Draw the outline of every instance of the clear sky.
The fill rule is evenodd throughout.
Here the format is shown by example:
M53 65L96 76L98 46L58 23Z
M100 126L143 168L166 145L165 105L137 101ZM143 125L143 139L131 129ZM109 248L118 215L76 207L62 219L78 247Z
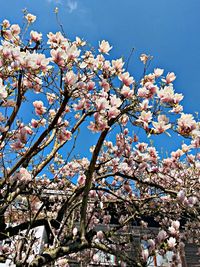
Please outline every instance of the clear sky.
M175 82L175 88L178 93L183 93L185 97L183 103L185 112L188 113L200 112L200 38L200 0L17 0L1 1L0 12L0 19L8 18L11 23L20 23L22 18L22 9L27 8L29 12L35 14L38 18L36 23L34 23L33 29L46 33L50 31L54 32L59 30L59 28L53 11L55 7L59 7L59 16L68 37L72 39L78 36L82 37L86 40L93 46L97 47L99 40L105 39L109 41L113 48L110 54L112 58L116 58L123 56L127 59L133 47L135 49L129 67L130 73L136 78L141 77L143 66L139 60L139 56L142 52L155 56L152 64L152 68L156 67L165 68L165 73L172 71L178 76Z

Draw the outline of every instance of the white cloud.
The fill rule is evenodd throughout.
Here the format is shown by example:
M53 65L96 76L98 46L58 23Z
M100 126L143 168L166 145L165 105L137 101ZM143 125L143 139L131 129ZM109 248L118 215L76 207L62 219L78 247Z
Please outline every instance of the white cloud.
M77 9L78 7L78 2L74 0L68 0L67 3L67 7L70 13L71 13Z
M52 3L58 4L62 4L62 0L47 0L47 2Z

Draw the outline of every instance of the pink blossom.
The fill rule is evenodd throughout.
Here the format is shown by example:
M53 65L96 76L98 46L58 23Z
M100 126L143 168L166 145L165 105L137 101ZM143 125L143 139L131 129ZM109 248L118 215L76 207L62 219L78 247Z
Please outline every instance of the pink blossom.
M154 73L156 78L160 77L163 73L165 71L163 69L157 68L155 70L154 68Z
M165 86L164 88L159 91L158 92L157 94L161 101L161 102L166 103L173 104L177 104L183 99L183 95L181 94L174 94L174 90L172 85L168 85L170 86Z
M129 88L131 87L129 87L125 85L124 85L121 90L121 94L126 98L132 98L134 93L134 91Z
M68 61L75 60L78 56L79 58L80 52L80 51L74 43L73 45L68 47L66 51L67 59Z
M164 241L167 237L167 235L166 231L162 230L158 233L157 238L159 242L160 242Z
M182 190L178 192L177 197L179 200L179 201L183 202L185 200L186 196L184 191Z
M79 46L85 46L86 44L86 42L82 40L78 37L76 37L76 45Z
M46 93L46 96L48 101L50 105L54 103L57 98L55 94L53 93Z
M13 24L10 28L12 34L15 35L19 35L20 33L20 28L18 24Z
M146 64L148 59L149 59L149 56L143 53L143 54L140 55L140 60L145 64Z
M119 75L119 79L127 86L130 86L134 81L133 76L132 78L128 72L126 72L124 73Z
M145 84L146 85L138 89L138 93L137 93L139 97L148 98L152 98L154 94L158 91L158 87L151 83L152 82L148 82Z
M108 53L112 48L112 46L110 46L109 42L108 42L104 40L102 40L100 44L99 42L99 52L102 53L108 54Z
M42 37L42 33L38 33L37 31L33 31L33 29L30 33L31 40L34 42L36 42L41 41Z
M25 168L20 168L20 170L16 173L15 174L13 177L14 182L15 181L19 181L21 184L21 182L25 182L26 183L31 181L32 180L31 175Z
M9 21L5 19L4 21L3 19L2 26L4 28L9 28L10 26L10 22Z
M142 258L144 262L147 262L149 256L149 252L148 249L143 249L141 253Z
M99 260L99 255L98 254L94 254L92 258L94 262L98 262Z
M68 48L69 47L69 43L67 39L63 36L61 32L57 32L54 34L51 32L50 31L48 35L47 33L47 37L49 38L47 44L50 44L51 48L55 48L62 47Z
M79 230L75 227L74 229L73 227L72 233L74 237L77 235L78 231Z
M144 99L140 104L139 102L140 110L147 110L147 109L152 107L153 106L149 106L149 100L148 99Z
M86 176L85 175L81 175L79 176L77 181L80 186L81 184L81 186L85 184Z
M103 89L104 87L104 89L107 93L110 89L110 85L106 80L102 80L100 83L100 87L101 85Z
M196 122L193 117L192 114L186 114L182 113L180 118L177 121L178 125L178 129L177 129L180 134L185 135L190 135L193 130L196 129L197 125Z
M33 105L35 108L35 113L40 116L44 114L46 111L46 107L44 107L44 105L42 101L35 101L34 100Z
M174 81L176 78L175 74L172 72L170 73L168 73L166 77L166 83L168 84Z
M120 114L120 110L115 107L112 107L108 109L108 117L109 119L114 118L115 118Z
M5 99L6 98L8 94L7 95L6 84L4 87L3 82L3 81L0 77L0 99Z
M112 107L119 107L122 103L121 99L116 97L116 95L111 95L110 98L110 103Z
M188 205L189 207L193 207L197 202L197 197L192 196L188 198Z
M155 248L155 241L153 239L149 239L148 242L149 245L152 250Z
M162 133L171 128L171 124L167 122L169 122L169 119L164 115L159 115L158 118L158 122L152 122L153 125L155 129L155 132L159 134Z
M108 215L104 215L103 218L103 224L109 224L111 219L111 215L107 214Z
M67 85L73 85L77 82L78 78L76 74L72 71L68 71L70 72L67 72L64 78L65 81Z
M151 111L146 112L146 111L143 110L140 115L136 121L139 123L142 123L144 125L145 129L148 127L148 123L150 123L152 119L152 115Z
M172 224L171 222L172 227L173 227L177 230L178 230L180 226L180 222L176 220L177 221L172 221Z
M124 65L123 59L122 61L122 58L116 60L112 60L112 66L115 70L117 72L121 72L124 70L122 69Z
M143 142L142 143L138 143L136 146L137 149L141 152L145 152L147 150L148 144Z
M10 147L14 150L22 150L20 149L24 148L24 144L19 140L15 142L11 144L10 143Z
M172 110L170 112L178 114L182 112L183 111L183 107L181 105L177 105L175 106L174 106Z
M50 52L52 59L51 57L52 61L53 61L60 66L64 66L65 65L65 61L64 58L66 58L66 54L64 50L60 48L56 49L57 50L53 49Z
M31 127L36 128L41 126L45 126L46 122L47 121L43 118L44 119L38 120L32 119L31 122Z
M27 21L29 24L34 22L36 20L36 16L29 13L25 16L25 17Z
M71 139L71 132L67 130L63 127L59 130L59 134L58 132L57 137L59 142L62 143L66 141Z
M125 114L121 116L119 120L120 120L120 123L124 126L126 126L127 122L128 124L129 118L126 114Z
M176 245L176 239L174 237L170 237L167 241L167 243L170 249L174 248Z
M99 111L107 109L110 107L108 100L102 97L102 98L97 99L95 103L96 103L97 109Z
M176 235L177 231L173 226L170 226L168 229L170 234L172 235Z
M86 86L87 86L87 90L90 91L94 89L95 87L95 83L93 81L89 81Z
M98 231L97 234L97 238L100 240L102 240L104 236L104 235L102 231Z

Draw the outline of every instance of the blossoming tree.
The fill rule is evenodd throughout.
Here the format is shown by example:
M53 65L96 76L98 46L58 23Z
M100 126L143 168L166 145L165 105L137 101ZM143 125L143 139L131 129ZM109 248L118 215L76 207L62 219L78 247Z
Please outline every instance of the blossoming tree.
M0 195L0 240L12 241L10 247L4 242L0 250L1 262L9 259L17 266L47 266L52 263L61 266L70 266L70 261L74 259L86 265L92 261L98 264L100 251L108 255L116 255L118 266L122 266L122 262L128 266L146 266L150 258L157 253L163 255L168 251L173 251L173 266L177 266L182 256L184 243L191 234L198 243L199 220L200 176L200 123L190 114L185 114L180 102L183 98L182 94L174 93L173 82L176 77L172 72L164 75L164 70L157 68L151 73L147 74L147 67L151 57L144 54L140 58L144 66L144 76L137 82L126 68L122 58L109 60L109 53L112 48L106 40L101 41L97 53L88 47L86 42L77 37L75 41L69 41L63 32L47 33L47 44L43 39L42 33L30 29L36 17L30 14L25 14L26 27L24 31L16 24L10 24L8 20L3 20L1 28L0 64L0 160L1 164ZM167 157L159 157L155 147L148 142L148 136L163 134L173 132L187 140L180 148ZM134 242L134 235L128 228L136 224L148 228L149 219L159 224L159 231L141 235L139 245L135 247L132 254L128 253ZM38 242L33 233L33 228L44 225L47 233L47 242L38 254L34 249ZM137 128L142 128L147 137L143 143L135 133ZM78 150L77 144L84 142L84 147L94 139L93 145L85 151ZM92 140L83 140L82 134ZM103 228L98 230L100 224Z

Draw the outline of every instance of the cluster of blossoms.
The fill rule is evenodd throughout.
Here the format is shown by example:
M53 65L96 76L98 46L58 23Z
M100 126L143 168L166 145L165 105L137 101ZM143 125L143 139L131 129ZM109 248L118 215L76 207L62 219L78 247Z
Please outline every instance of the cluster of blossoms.
M173 266L178 266L183 248L184 239L191 230L191 225L199 223L200 167L200 124L192 114L184 114L181 102L183 95L174 91L173 83L177 76L172 72L165 74L163 69L155 68L152 73L147 74L146 68L151 57L142 53L140 58L145 68L145 75L140 81L136 81L133 76L126 68L122 57L111 61L108 57L112 47L106 40L99 41L98 54L88 47L86 42L78 37L72 42L61 32L47 33L47 44L43 44L42 33L33 30L27 31L27 40L25 45L20 26L5 19L2 23L0 53L0 154L1 166L0 195L2 199L0 203L0 240L11 238L15 245L9 250L5 245L2 249L6 260L9 254L16 266L34 266L47 265L54 259L58 266L70 266L70 259L89 264L91 261L98 264L100 260L98 252L102 251L108 255L119 255L118 251L122 251L118 264L128 261L130 266L145 266L154 254L165 255L168 251L173 252ZM180 137L187 137L187 141L166 157L160 156L155 147L149 142L148 136L174 132ZM139 250L134 252L139 256L131 259L127 252L132 245L133 233L127 234L129 228L136 224L146 226L148 218L158 223L159 232L142 236ZM33 248L38 242L31 232L35 226L44 226L47 232L48 240L42 251L36 253ZM37 18L28 12L25 16L28 29ZM140 141L138 127L144 130L146 142ZM194 238L198 244L198 231L194 231ZM182 225L181 220L184 215L187 224ZM24 232L19 238L15 238L20 231Z

